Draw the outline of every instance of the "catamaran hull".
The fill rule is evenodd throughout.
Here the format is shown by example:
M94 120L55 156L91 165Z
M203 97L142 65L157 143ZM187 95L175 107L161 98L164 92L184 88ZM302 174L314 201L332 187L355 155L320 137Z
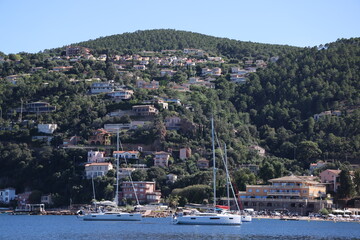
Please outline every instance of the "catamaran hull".
M241 217L239 216L180 216L178 217L173 217L173 224L194 225L241 225Z
M142 215L140 214L88 214L90 215L81 216L81 218L85 221L141 221L142 219Z

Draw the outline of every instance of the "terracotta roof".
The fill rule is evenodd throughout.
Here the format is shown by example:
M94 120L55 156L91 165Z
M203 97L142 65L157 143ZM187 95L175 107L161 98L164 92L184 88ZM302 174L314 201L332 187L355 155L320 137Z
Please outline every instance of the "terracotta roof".
M114 151L113 154L117 154L128 153L139 153L139 151Z
M102 166L113 165L111 163L107 162L105 163L90 163L85 165L85 167L88 166Z
M269 182L306 182L315 184L319 184L319 182L315 181L315 178L317 177L309 176L298 176L292 175L290 176L286 176L269 180Z

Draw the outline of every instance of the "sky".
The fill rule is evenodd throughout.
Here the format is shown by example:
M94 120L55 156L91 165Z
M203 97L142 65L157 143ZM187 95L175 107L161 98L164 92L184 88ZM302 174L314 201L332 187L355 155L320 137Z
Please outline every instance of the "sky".
M0 51L6 54L22 52L36 53L48 49L60 47L96 38L140 30L159 29L172 29L189 31L213 36L245 41L306 47L311 47L332 42L342 38L360 37L360 0L223 0L219 1L211 0L138 0L134 1L126 0L0 0Z

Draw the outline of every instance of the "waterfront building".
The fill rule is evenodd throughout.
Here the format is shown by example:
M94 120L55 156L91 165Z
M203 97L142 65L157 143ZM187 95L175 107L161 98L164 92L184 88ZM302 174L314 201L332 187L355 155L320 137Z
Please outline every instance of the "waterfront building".
M119 200L133 201L136 202L136 197L137 195L140 204L153 203L159 203L161 198L161 193L160 191L155 189L155 182L149 181L132 181L134 182L123 181L120 187ZM136 192L136 196L135 193Z
M11 200L14 200L16 196L15 191L15 189L13 188L6 188L4 189L0 189L0 203L7 204L9 204Z
M327 200L326 189L325 185L319 182L313 176L295 176L293 175L269 180L272 185L246 185L246 192L239 192L239 198L244 208L252 208L257 211L268 210L266 211L285 210L302 215L306 215L311 212L317 212L323 208L332 208L332 200Z

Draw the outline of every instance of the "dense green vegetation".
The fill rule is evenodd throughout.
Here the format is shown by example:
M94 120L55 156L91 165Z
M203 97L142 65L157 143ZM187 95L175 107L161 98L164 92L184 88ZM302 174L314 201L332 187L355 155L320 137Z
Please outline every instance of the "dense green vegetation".
M103 127L105 123L129 122L130 118L108 117L108 113L117 109L130 110L132 106L157 96L180 99L183 105L170 105L168 110L156 106L161 111L152 121L152 126L121 132L122 144L145 144L156 150L166 151L170 148L191 147L193 155L183 162L174 153L169 168L154 167L150 156L143 155L141 161L151 167L146 171L137 171L133 173L134 180L155 180L164 197L169 198L173 204L189 201L201 203L202 199L212 197L208 188L212 174L195 166L199 158L211 159L210 128L210 117L214 115L217 135L221 142L227 144L230 169L238 190L244 190L246 184L265 183L269 179L283 176L290 173L299 174L308 174L309 163L319 160L333 160L332 168L349 168L349 163L359 163L360 149L360 80L360 39L342 39L324 46L303 49L286 46L244 42L173 30L151 30L106 37L77 44L91 49L94 56L105 53L109 56L106 61L84 60L73 62L56 56L64 55L64 48L48 50L37 54L23 53L4 55L6 60L0 64L0 106L1 110L0 151L0 188L15 187L18 191L35 190L56 195L56 205L67 205L71 199L73 203L89 202L92 196L91 182L84 178L84 164L86 160L87 149L62 149L61 144L65 138L76 135L82 137L84 145L93 130ZM172 67L179 72L173 76L160 77L159 68L151 62L145 72L126 68L126 74L121 74L116 71L111 57L117 54L136 54L140 51L158 51L172 49L180 50L178 54L183 56L182 48L195 48L204 50L213 56L222 56L226 61L222 63L208 63L191 68L184 66ZM130 101L115 102L105 95L88 95L90 83L84 80L93 78L112 79L135 90L134 97ZM169 87L171 82L183 82L193 75L199 75L202 66L221 67L225 74L215 78L215 89L197 86L191 87L191 92L178 92ZM268 62L267 67L249 75L246 84L235 84L229 80L229 69L233 66L242 65L245 59L262 59ZM44 101L57 107L56 113L20 115L13 110L25 102ZM32 137L37 135L36 123L57 123L59 128L49 146L45 142L33 141ZM109 172L106 177L95 179L98 198L111 199L114 191L114 172ZM168 131L164 126L164 118L177 115L194 128ZM159 80L161 87L156 90L136 89L136 79ZM33 67L43 67L38 71L22 76L14 85L5 78L10 75L30 73ZM259 145L267 150L267 157L262 157L249 149L249 145ZM342 111L340 116L327 115L316 121L313 116L324 111ZM257 175L240 166L254 163L260 167ZM179 180L172 184L165 180L168 173L178 174ZM73 66L71 70L64 72L48 71L57 66ZM219 192L223 194L224 173L219 171ZM342 190L344 197L359 193L359 184L352 191ZM273 62L268 60L276 55L279 59ZM200 197L193 192L201 192ZM163 56L158 52L154 55Z

